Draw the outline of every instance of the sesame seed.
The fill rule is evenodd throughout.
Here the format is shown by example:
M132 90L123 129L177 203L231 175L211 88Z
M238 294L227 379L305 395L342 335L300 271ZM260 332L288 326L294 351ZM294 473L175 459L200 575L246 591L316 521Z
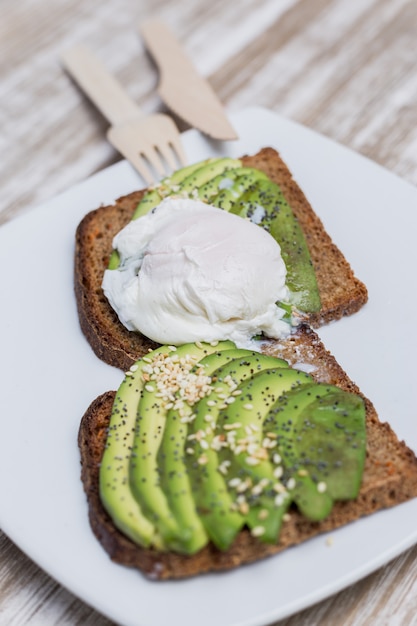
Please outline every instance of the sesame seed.
M246 410L251 410L253 409L253 405L249 403L248 403L244 405L243 404L243 408Z
M251 443L247 446L247 450L249 454L249 455L253 455L258 451L258 447L257 443Z
M237 487L237 491L238 493L242 493L247 490L250 486L250 484L246 481L242 481Z
M296 484L296 482L294 478L292 476L288 481L286 487L290 490L295 488Z
M198 463L201 465L204 465L208 463L208 459L206 455L202 454L198 459Z
M251 535L255 537L259 537L263 535L265 532L265 528L262 526L255 526L251 531Z
M249 465L253 466L258 465L260 461L256 458L252 456L249 456L245 458L245 462Z
M246 503L248 502L242 502L239 506L239 510L242 515L247 515L249 511L249 505Z
M307 470L302 468L298 471L298 475L302 477L308 476L308 474Z
M252 491L251 491L254 496L257 496L261 494L263 490L263 489L262 485L258 484L252 488Z
M219 465L218 470L224 475L226 475L228 471L228 466L226 465L227 461L225 461Z
M192 455L190 454L194 454L194 452L195 452L193 448L186 448L186 453Z
M150 384L146 384L145 387L146 391L150 392L154 392L155 390L154 386Z
M284 503L285 499L284 494L279 494L275 497L274 502L276 506L280 506Z
M279 479L280 478L281 478L283 474L283 470L282 466L278 466L278 467L274 469L273 474L274 477Z
M289 513L285 513L287 514L284 514L283 519L284 522L289 522L291 519L291 515Z
M219 437L220 436L215 436L217 437L214 437L211 443L211 448L216 451L218 451L223 447L223 443Z
M324 482L319 482L317 485L317 491L320 493L324 493L327 489L327 484Z
M134 364L130 367L130 371L132 372L136 372L137 371L139 366L138 365L136 362L135 364Z
M200 442L201 449L202 448L206 450L209 448L209 445L207 441L203 439Z
M228 485L233 488L239 486L241 483L242 482L240 478L236 477L228 481Z
M273 456L273 460L274 464L280 464L282 460L281 456L277 453L276 452Z

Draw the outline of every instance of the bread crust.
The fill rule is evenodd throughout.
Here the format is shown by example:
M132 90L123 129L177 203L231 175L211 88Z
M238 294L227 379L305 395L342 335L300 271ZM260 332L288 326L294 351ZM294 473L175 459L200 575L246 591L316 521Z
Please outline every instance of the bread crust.
M87 214L79 225L76 234L74 280L76 300L81 329L98 357L108 363L125 370L138 358L157 345L139 333L129 332L120 322L101 289L101 283L112 249L112 240L115 234L128 223L146 190L141 190L120 198L113 205L101 207ZM280 186L295 214L305 234L316 273L322 304L322 311L309 317L308 321L311 326L317 327L358 311L366 302L368 296L366 287L354 274L343 254L332 241L321 222L292 176L290 171L277 152L271 148L264 148L255 155L242 157L243 164L263 171Z
M365 397L366 413L367 451L362 484L358 498L354 501L336 502L329 516L323 522L311 522L301 516L296 509L291 510L290 519L284 523L277 545L271 545L262 543L245 530L240 533L229 550L224 553L210 544L194 556L186 556L139 547L115 528L110 518L102 506L99 495L99 467L103 452L109 419L115 392L111 390L95 399L82 417L78 439L81 458L81 476L88 502L90 523L94 533L113 561L141 570L147 577L159 580L190 577L208 572L227 570L271 556L289 547L300 543L319 534L334 529L384 508L390 507L417 496L417 458L404 442L400 442L389 425L380 422L372 403ZM316 367L312 375L317 381L335 384L343 389L359 393L359 389L349 378L333 357L325 348L315 332L302 325L291 338L281 342L271 341L265 342L262 352L285 358L292 364L301 362Z

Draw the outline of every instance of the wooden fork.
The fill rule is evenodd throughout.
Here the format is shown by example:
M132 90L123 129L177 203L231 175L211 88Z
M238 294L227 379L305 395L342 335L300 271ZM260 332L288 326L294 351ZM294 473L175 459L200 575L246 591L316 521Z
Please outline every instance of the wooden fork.
M108 140L137 170L149 185L163 176L186 164L186 159L181 142L180 134L172 119L168 116L163 114L146 115L129 97L118 82L86 46L78 45L64 53L61 57L65 68L111 124L107 134Z

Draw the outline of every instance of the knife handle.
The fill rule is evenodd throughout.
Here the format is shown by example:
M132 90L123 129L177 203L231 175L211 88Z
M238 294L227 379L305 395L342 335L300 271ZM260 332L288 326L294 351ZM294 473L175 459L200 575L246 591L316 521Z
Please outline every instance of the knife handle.
M150 19L141 24L139 27L140 32L160 71L161 77L161 82L180 79L183 86L188 84L187 68L190 68L190 77L193 78L195 70L191 66L189 58L186 55L181 45L166 25L158 19ZM181 73L180 75L177 68L181 68Z
M169 29L164 23L158 20L153 19L147 21L139 26L139 30L160 71L160 79L158 87L158 93L167 106L189 124L215 139L228 140L236 140L238 136L229 121L222 106L208 80L200 76L183 48Z
M78 45L64 53L61 57L64 66L69 73L112 125L121 124L130 120L143 116L142 111L126 93L120 84L107 70L89 49L83 45Z

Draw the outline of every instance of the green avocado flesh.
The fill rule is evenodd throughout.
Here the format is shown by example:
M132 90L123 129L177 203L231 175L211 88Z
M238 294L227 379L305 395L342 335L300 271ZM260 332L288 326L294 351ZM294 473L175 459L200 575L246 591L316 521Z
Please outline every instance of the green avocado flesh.
M356 499L361 484L365 455L365 408L362 398L333 386L315 382L311 375L292 368L282 359L236 348L232 342L224 341L217 344L187 344L179 347L163 346L137 361L127 373L115 396L105 449L100 467L100 496L104 507L117 527L134 542L142 546L192 555L211 542L220 550L227 550L244 527L262 542L276 543L289 508L296 507L308 520L319 521L329 514L335 500Z
M162 180L160 184L146 193L136 209L133 220L143 216L157 206L167 196L179 196L201 200L214 206L249 219L269 232L280 245L281 253L287 269L287 283L291 296L291 304L304 313L314 313L320 311L321 303L314 269L305 236L291 208L279 187L268 178L266 174L254 168L243 167L241 160L224 157L211 159L194 164L178 170L171 176ZM115 249L110 258L108 269L116 269L119 265L119 255Z

